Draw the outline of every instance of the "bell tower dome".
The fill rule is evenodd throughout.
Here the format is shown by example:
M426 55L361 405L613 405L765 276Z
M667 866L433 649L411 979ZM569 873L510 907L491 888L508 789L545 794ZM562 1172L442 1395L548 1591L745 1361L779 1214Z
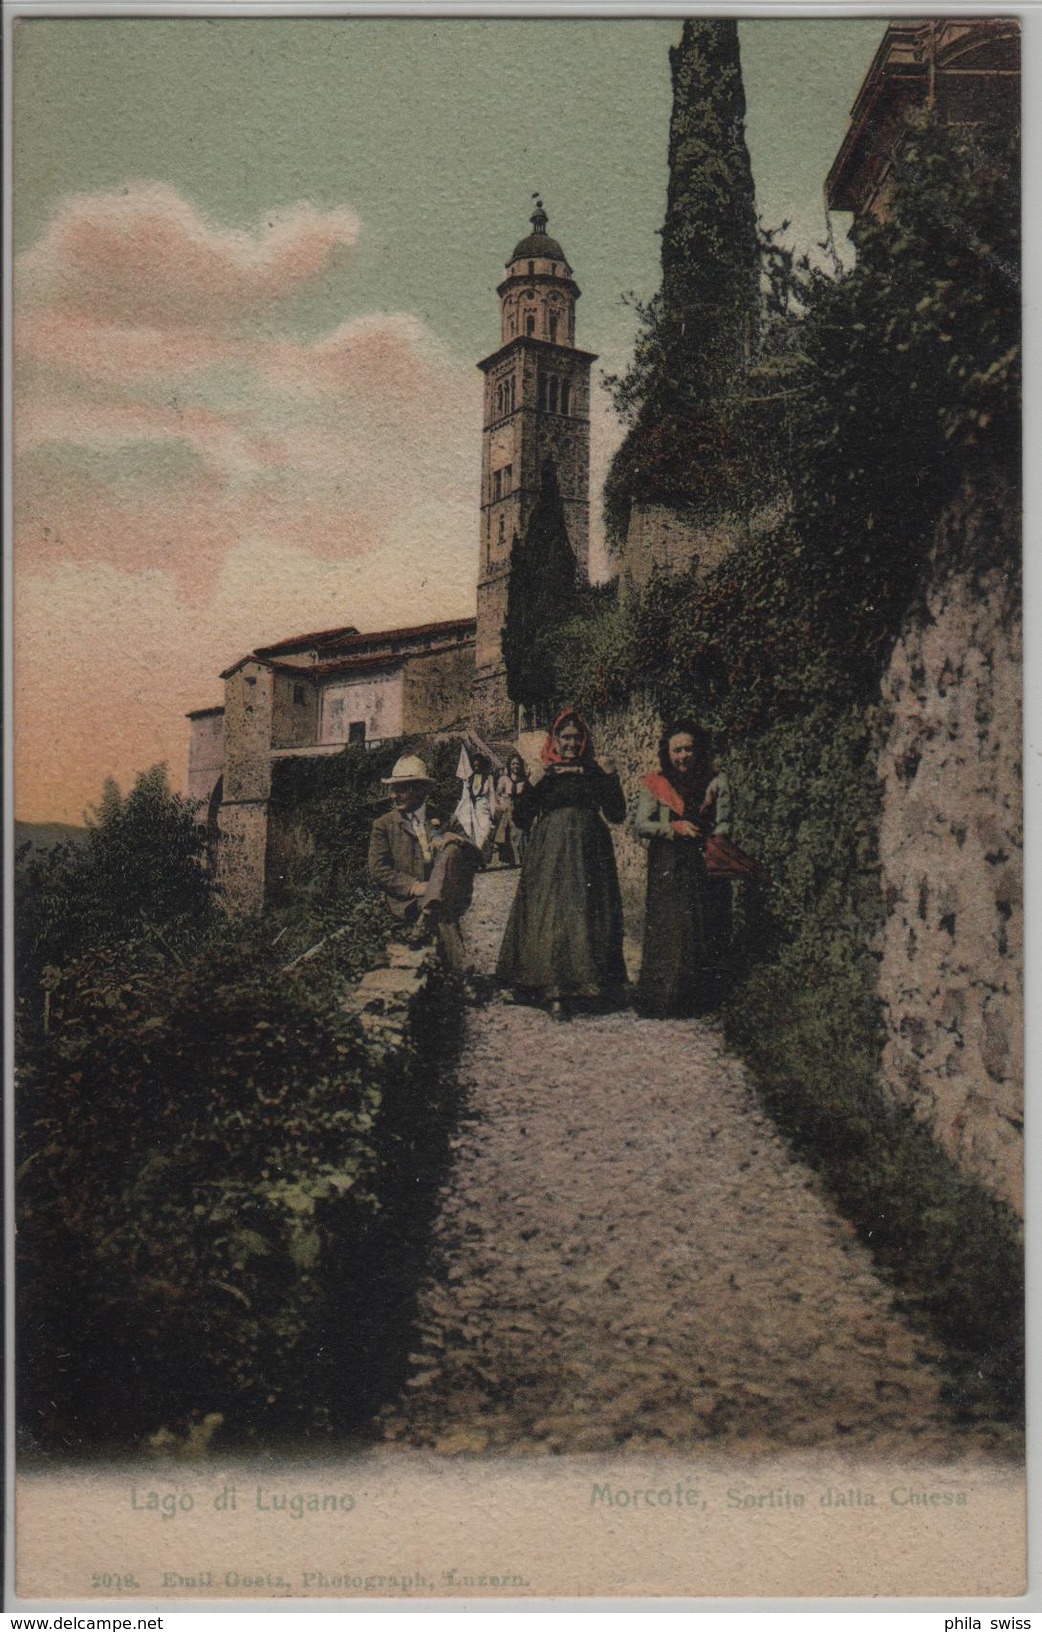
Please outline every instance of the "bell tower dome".
M562 247L547 233L548 216L538 196L529 234L518 242L506 263L506 276L499 286L501 332L499 348L478 365L485 375L474 701L476 725L487 733L514 733L517 711L508 694L502 647L514 539L522 537L539 494L544 462L554 461L570 540L582 582L587 578L589 553L589 446L590 372L595 356L575 347L575 305L581 295Z

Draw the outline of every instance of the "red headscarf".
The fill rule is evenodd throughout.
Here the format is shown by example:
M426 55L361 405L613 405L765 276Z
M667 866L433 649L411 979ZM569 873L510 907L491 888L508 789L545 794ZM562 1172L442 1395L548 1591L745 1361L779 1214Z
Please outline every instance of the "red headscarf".
M554 721L546 738L541 751L541 760L545 765L560 764L562 760L556 741L557 734L567 721L572 720L578 725L581 735L579 757L580 762L586 759L592 748L591 738L585 722L577 709L569 707L562 710Z

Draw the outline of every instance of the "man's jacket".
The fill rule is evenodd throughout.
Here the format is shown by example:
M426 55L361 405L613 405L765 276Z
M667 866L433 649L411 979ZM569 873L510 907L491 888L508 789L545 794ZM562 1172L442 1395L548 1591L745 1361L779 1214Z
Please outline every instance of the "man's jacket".
M419 842L402 813L393 807L374 822L371 832L368 856L369 877L385 892L392 915L403 920L412 897L412 885L429 877L430 867L425 864ZM446 825L439 812L428 805L426 811L426 827L430 840L446 830Z

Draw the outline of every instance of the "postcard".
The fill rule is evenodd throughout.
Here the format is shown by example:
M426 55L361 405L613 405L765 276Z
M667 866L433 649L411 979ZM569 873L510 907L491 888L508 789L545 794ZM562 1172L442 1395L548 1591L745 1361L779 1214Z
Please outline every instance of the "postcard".
M149 1606L544 1599L1015 1599L1025 1590L1021 714L1020 14L619 16L100 8L90 16L28 3L6 8L11 97L13 811L12 1153L16 1217L13 1604Z

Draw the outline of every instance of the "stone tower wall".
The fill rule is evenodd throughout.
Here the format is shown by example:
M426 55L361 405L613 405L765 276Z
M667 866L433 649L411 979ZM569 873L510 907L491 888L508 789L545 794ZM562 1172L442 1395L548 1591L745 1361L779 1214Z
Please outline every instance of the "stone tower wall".
M228 910L246 914L259 912L264 904L268 809L271 781L271 754L274 712L274 675L271 669L258 662L247 662L227 678L225 700L225 756L223 798L218 819L221 840L217 875Z

